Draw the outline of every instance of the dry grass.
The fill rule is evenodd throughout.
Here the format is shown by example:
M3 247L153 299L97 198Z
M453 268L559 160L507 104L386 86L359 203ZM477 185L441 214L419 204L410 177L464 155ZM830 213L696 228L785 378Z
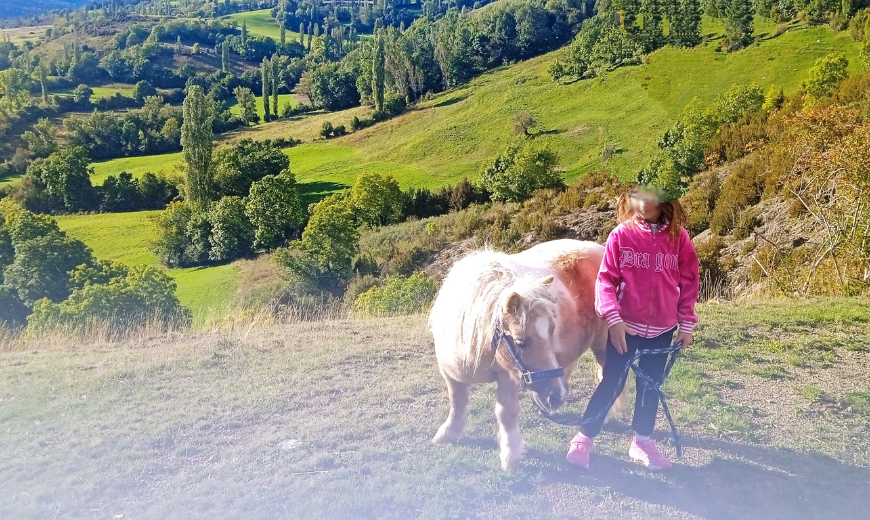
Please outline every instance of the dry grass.
M0 505L4 518L400 518L679 518L738 519L863 518L870 473L870 453L854 449L867 433L866 376L870 359L870 329L863 300L817 300L703 306L699 342L678 364L668 386L686 445L685 457L674 471L661 477L635 467L624 454L629 433L624 417L616 417L598 440L592 470L582 473L562 463L562 453L573 430L542 421L524 397L522 423L529 454L521 470L509 475L498 470L491 385L472 394L472 412L466 437L457 445L433 447L427 442L446 414L446 399L423 316L370 319L296 317L283 324L251 318L199 333L143 331L124 341L53 337L5 346L0 359L0 480L5 483ZM568 411L577 411L593 389L586 365L576 372ZM783 360L794 344L808 353L832 352L828 360L809 359L805 367L792 367ZM750 367L762 362L785 367L787 379L771 379L750 374ZM664 423L659 435L667 447Z

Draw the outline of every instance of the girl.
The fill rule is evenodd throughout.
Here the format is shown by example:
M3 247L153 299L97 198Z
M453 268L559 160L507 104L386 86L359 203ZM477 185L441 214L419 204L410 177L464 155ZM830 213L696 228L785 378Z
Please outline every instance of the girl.
M686 220L686 212L678 200L668 200L662 193L650 188L640 188L618 198L616 214L619 224L610 234L597 279L595 302L596 312L608 322L609 332L602 378L592 397L584 414L579 433L572 439L566 460L580 467L588 469L594 438L600 431L615 395L620 394L619 380L636 349L667 347L672 343L674 332L678 330L675 342L682 342L684 349L692 343L694 326L698 320L694 309L699 290L699 264L692 242L682 225ZM631 458L654 470L664 470L671 467L670 461L659 452L651 436L654 428L659 402L655 395L644 396L646 388L638 383L632 427L635 433L629 452ZM667 354L642 356L639 361L640 368L655 380L661 377L667 360Z

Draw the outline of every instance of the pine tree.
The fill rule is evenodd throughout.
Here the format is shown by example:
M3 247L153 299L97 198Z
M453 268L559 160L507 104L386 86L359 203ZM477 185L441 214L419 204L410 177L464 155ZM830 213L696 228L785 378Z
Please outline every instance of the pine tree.
M640 10L640 0L622 0L621 5L623 17L623 27L626 32L631 35L636 35L640 32L640 28L638 24L638 17Z
M383 37L383 31L379 30L375 35L374 44L372 78L372 93L376 111L383 112L385 89L385 51Z
M728 0L726 11L725 26L728 43L728 51L736 50L750 45L754 41L753 26L753 9L751 0Z
M222 70L228 73L230 69L229 60L229 45L227 40L224 40L221 45Z
M676 22L671 24L671 32L670 36L671 44L675 46L686 47L693 47L701 43L701 19L702 9L700 4L700 0L679 0L679 7Z
M201 86L191 84L183 105L183 119L181 141L186 181L186 198L189 203L197 207L203 208L210 200L212 180L210 175L211 169L213 130L212 131L213 111L213 102L205 93Z
M659 0L641 0L640 7L640 12L642 16L642 28L639 34L639 39L646 52L650 52L663 45L662 18L661 5Z
M267 122L271 120L270 101L270 91L272 83L271 76L271 62L265 57L261 65L262 87L262 93L264 112L264 121Z

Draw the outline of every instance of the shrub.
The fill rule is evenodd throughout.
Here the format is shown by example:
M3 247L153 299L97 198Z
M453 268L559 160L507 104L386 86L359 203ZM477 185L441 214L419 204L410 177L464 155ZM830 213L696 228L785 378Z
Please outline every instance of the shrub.
M493 200L512 201L521 201L526 199L539 189L564 187L564 183L554 169L556 162L556 155L550 151L514 143L503 154L492 161L484 164L481 171L484 187L491 192Z
M529 135L531 129L535 127L537 123L531 111L527 110L523 110L515 114L512 118L512 122L514 133L517 134Z
M766 98L761 87L752 83L751 85L735 85L721 95L717 99L717 108L720 121L733 123L737 121L747 112L754 112L760 110Z
M354 302L354 312L361 315L372 316L388 316L417 313L425 311L430 306L438 291L438 282L420 272L416 272L407 278L390 278L383 287L374 287L359 295Z
M329 121L324 121L321 127L320 134L323 137L327 139L332 136L334 129L332 123Z
M87 283L76 289L63 302L53 302L46 298L37 301L28 320L27 332L36 332L66 327L77 328L100 324L110 324L120 332L155 320L188 322L190 312L181 306L175 295L176 285L168 275L157 269L147 266L129 267L116 263L110 265L102 264L96 268L83 268L90 271L86 276L104 275L100 283ZM83 274L81 267L76 274Z
M338 125L334 127L333 132L333 136L337 137L347 134L346 129L344 125Z
M808 99L812 104L832 92L842 80L846 78L848 74L848 61L842 53L832 53L818 59L809 72L809 77L804 85L806 89Z

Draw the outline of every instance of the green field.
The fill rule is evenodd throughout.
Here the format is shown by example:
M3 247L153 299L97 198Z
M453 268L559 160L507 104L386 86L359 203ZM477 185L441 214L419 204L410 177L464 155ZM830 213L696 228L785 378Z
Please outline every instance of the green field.
M128 264L157 265L157 258L147 249L154 235L153 217L160 211L143 211L138 212L86 215L69 215L56 217L59 226L71 236L82 241L90 247L97 258L118 261ZM192 309L196 317L205 317L210 311L222 311L228 308L237 289L241 274L237 266L229 264L219 266L200 268L168 269L167 272L177 283L177 295L182 304Z
M279 94L278 99L278 113L280 114L284 106L289 102L292 107L297 107L299 103L294 94ZM232 97L228 101L230 108L230 112L235 115L240 115L241 111L240 107L236 104L236 98ZM262 120L265 112L262 100L262 96L257 96L256 101L257 113ZM270 105L273 99L270 96Z
M113 159L90 164L94 169L94 173L91 177L91 180L94 185L101 185L109 175L117 175L122 172L127 172L138 178L148 172L157 173L162 171L166 173L172 173L176 165L181 163L182 156L181 152L150 156L142 156Z
M576 429L547 422L534 408L527 391L521 393L520 428L527 452L517 471L499 470L494 412L495 385L478 385L471 394L468 426L457 444L433 446L429 440L447 415L447 394L438 370L424 315L380 319L347 319L267 325L253 321L233 332L153 333L121 341L89 343L73 337L5 344L0 350L0 473L4 518L269 519L354 519L753 520L866 520L870 457L865 443L870 411L866 371L870 358L870 334L865 301L823 299L699 305L701 320L694 345L681 356L667 382L668 403L683 436L684 454L670 473L654 473L635 464L626 455L631 436L629 411L615 411L596 441L590 469L584 472L565 463L564 454ZM574 373L565 413L579 414L595 387L590 354L585 355ZM655 437L666 454L674 455L666 421L660 413Z
M269 37L278 42L280 41L280 26L271 17L271 9L264 9L260 10L250 11L225 16L228 18L236 21L240 30L243 20L246 24L248 33L255 36ZM285 37L287 42L298 40L299 33L288 29L285 33Z

